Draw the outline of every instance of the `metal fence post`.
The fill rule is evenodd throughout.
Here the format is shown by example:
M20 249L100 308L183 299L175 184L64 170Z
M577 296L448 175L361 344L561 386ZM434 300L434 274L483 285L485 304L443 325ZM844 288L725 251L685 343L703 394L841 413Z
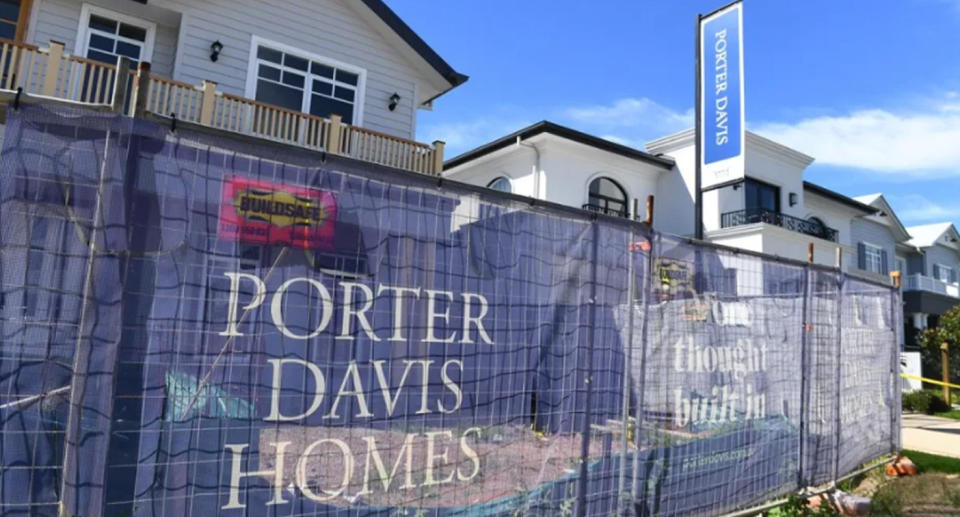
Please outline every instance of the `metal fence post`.
M799 446L798 471L798 489L806 485L808 478L805 473L806 463L807 444L809 428L807 424L809 400L809 379L811 374L810 367L810 354L811 340L809 335L812 330L812 285L811 278L813 274L812 268L808 264L804 269L804 286L802 306L802 316L803 326L801 338L801 374L800 405L798 409L799 421L799 435L800 439ZM809 263L813 264L813 245L811 242L810 247Z
M595 343L596 329L597 283L597 267L599 248L599 223L595 216L591 222L592 230L592 254L589 297L588 302L588 317L587 340L585 363L584 384L585 389L581 445L581 451L577 500L577 516L586 517L586 499L589 477L589 450L592 412L593 370L593 356Z
M843 304L846 286L846 277L842 271L838 269L837 273L839 280L839 287L838 291L836 312L837 316L836 323L837 328L836 337L836 348L835 361L836 365L835 374L836 382L835 405L835 424L836 428L834 448L834 464L832 482L836 485L839 475L839 462L841 435L841 409L843 397L842 392L842 319ZM840 255L838 249L838 267Z
M631 492L634 500L641 494L640 479L640 446L644 438L642 428L644 414L647 372L648 366L647 356L648 346L649 305L651 300L654 278L654 266L656 262L656 256L660 249L660 233L651 232L648 238L649 246L644 275L641 305L642 310L640 326L641 340L640 359L641 365L638 386L637 413L634 423L634 440L637 445L634 450L632 481L633 485Z
M900 448L900 415L902 408L901 398L902 394L902 383L899 374L900 351L902 344L899 339L903 326L902 318L903 310L901 301L900 280L899 274L895 280L896 289L891 292L891 320L893 329L895 346L892 351L891 358L891 407L890 423L891 427L891 452L898 452Z
M635 297L636 275L634 264L634 254L638 251L633 247L636 240L636 235L632 230L629 235L630 240L627 247L628 269L627 276L628 286L627 293L628 327L625 360L623 371L622 423L621 436L620 474L618 489L618 510L622 515L625 509L626 499L626 462L629 447L628 438L630 409L630 375L633 362L634 324L635 314L634 301ZM634 198L634 215L639 202Z
M119 56L117 64L116 75L114 79L114 86L111 98L112 111L119 114L123 114L129 98L131 82L129 80L130 74L131 62L129 58L125 56Z

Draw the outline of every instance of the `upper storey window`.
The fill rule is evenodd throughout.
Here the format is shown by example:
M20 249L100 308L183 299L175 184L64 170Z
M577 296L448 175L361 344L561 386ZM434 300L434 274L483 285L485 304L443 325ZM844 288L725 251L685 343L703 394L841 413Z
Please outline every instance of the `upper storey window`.
M310 114L327 118L334 114L340 115L345 123L359 125L361 120L361 108L365 76L363 70L284 46L255 39L254 68L254 97L259 101Z

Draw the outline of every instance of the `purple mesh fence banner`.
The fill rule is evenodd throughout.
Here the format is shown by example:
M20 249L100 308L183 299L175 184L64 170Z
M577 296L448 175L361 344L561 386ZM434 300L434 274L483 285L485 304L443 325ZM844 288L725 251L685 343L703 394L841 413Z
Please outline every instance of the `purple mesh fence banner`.
M531 203L516 197L264 142L253 143L90 110L25 107L8 111L0 167L0 512L4 515L671 515L716 514L748 506L838 476L897 448L900 434L897 365L898 291L829 270L734 252L659 234L635 222Z

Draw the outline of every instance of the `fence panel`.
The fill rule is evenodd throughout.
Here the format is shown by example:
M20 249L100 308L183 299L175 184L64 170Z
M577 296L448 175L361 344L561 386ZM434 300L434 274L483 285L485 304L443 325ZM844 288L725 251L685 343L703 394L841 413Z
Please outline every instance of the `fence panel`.
M891 366L897 340L896 292L829 271L719 249L652 232L641 224L556 208L350 161L319 163L317 154L202 135L105 113L27 106L8 112L0 174L0 301L0 513L15 515L180 515L529 515L710 515L744 507L838 475L896 447L897 381Z
M642 397L639 497L649 515L717 514L735 507L758 502L797 488L800 416L801 357L803 268L766 262L758 258L689 245L663 236L654 247L655 253L651 295L648 307L648 348L642 366L647 372L637 397Z

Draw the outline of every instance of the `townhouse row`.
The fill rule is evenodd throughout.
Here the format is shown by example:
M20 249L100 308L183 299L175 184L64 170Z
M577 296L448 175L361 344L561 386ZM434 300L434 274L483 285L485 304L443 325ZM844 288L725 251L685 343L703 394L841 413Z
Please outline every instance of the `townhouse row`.
M940 315L960 303L960 234L951 222L905 227L881 193L850 197L804 180L804 172L815 159L750 131L746 134L744 177L712 184L706 178L702 189L704 239L719 244L799 260L808 261L812 245L814 262L830 266L839 265L850 274L882 282L891 282L891 272L901 273L904 307L904 331L902 337L909 369L919 375L918 334L924 329L937 325ZM688 130L649 142L642 151L590 135L544 120L446 161L444 175L460 181L621 217L644 219L647 196L654 195L654 228L685 237L695 235L695 165L694 130ZM779 291L775 274L735 280L737 294L770 294Z

